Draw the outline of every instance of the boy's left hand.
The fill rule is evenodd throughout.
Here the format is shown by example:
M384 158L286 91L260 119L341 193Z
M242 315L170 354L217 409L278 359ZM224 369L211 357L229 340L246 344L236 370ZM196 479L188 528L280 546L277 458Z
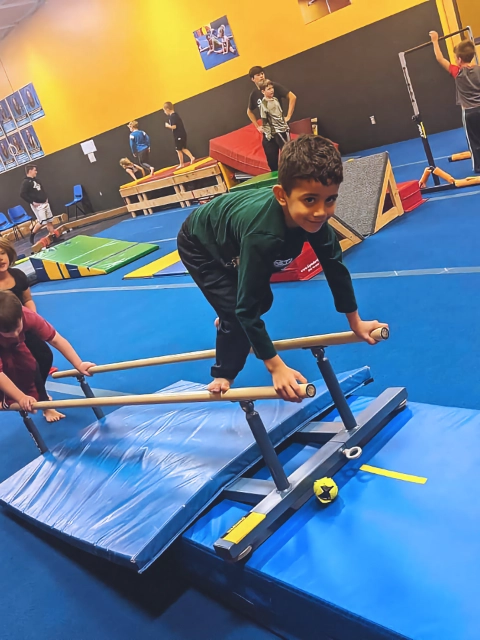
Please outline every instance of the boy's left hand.
M435 31L428 32L432 42L434 42L438 41L439 37L439 35L436 31Z
M94 366L96 366L94 363L90 362L81 362L77 369L80 373L86 376L90 377L94 374L89 374L89 369Z
M371 337L371 333L376 329L384 327L388 328L388 325L385 323L381 323L376 320L372 321L367 321L359 320L356 322L352 322L350 325L353 332L362 340L363 340L369 344L373 345L377 344L377 341Z

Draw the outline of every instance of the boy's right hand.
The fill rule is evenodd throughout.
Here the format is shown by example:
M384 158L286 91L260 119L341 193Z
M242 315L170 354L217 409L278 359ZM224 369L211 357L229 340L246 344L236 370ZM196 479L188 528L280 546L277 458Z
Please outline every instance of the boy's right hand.
M34 413L36 412L33 408L33 404L37 402L38 401L34 398L30 396L24 394L19 398L18 403L21 409L30 413Z
M305 384L308 382L301 373L287 366L278 355L270 360L266 360L265 364L272 376L273 385L276 391L285 401L296 402L301 402L303 399L300 392L299 382Z
M432 42L437 42L439 38L439 36L438 32L434 31L428 32Z

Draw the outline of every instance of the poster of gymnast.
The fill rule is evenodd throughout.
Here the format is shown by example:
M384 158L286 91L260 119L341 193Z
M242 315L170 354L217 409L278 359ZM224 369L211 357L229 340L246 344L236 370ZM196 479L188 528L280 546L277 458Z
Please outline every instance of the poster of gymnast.
M30 123L30 118L27 112L21 96L19 91L17 91L6 98L10 111L14 118L17 127L20 127Z
M226 16L214 21L209 24L198 29L193 34L203 63L206 70L213 68L238 56L238 51L230 25Z
M32 83L31 83L21 88L19 91L27 112L29 116L32 121L42 117L45 115L44 111L39 99L36 91Z
M307 24L329 15L352 4L350 0L298 0L298 2L305 24Z
M23 139L21 135L20 131L15 131L7 136L8 141L10 150L13 155L15 155L17 165L28 163L30 161L30 157Z
M24 143L29 155L32 160L44 156L44 152L37 135L32 125L24 128L20 132Z
M3 131L8 134L10 132L16 129L16 125L12 115L11 115L9 107L7 103L6 99L0 100L0 125Z
M9 141L6 139L2 139L4 140L0 140L0 158L4 165L5 169L9 169L17 166L16 159L11 150L9 145Z

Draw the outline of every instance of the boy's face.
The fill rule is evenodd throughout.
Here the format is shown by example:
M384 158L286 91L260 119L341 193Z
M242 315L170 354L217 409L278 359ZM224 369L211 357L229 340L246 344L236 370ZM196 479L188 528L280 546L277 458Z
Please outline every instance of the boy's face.
M277 200L282 207L285 215L287 226L292 227L300 227L309 233L316 233L335 214L336 202L338 197L339 185L333 184L326 186L319 182L312 180L298 180L288 196L280 185L276 185L273 190Z
M0 335L6 338L16 338L19 336L23 329L23 321L24 320L20 319L17 326L15 330L11 332L0 332Z
M265 80L265 74L264 72L260 72L262 73L255 74L252 79L252 80L257 86L262 82Z
M274 89L273 85L268 85L262 92L264 96L268 99L272 99L274 96Z
M173 111L167 108L163 108L164 112L167 116L172 114L173 112Z

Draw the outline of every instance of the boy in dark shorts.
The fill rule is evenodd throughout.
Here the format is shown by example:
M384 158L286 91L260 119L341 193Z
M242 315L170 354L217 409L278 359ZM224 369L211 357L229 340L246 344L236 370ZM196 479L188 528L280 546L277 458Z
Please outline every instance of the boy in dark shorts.
M288 367L276 352L261 316L269 310L273 302L270 280L272 274L287 265L301 253L305 240L310 243L321 263L338 312L346 314L351 328L359 338L373 345L372 331L385 325L375 321L363 321L359 315L350 275L342 260L342 253L336 234L327 222L334 214L339 187L343 179L343 168L340 155L331 142L319 136L306 135L286 144L280 157L279 184L272 188L264 188L222 195L192 212L183 225L178 236L178 250L182 261L192 277L218 315L216 347L216 362L211 371L214 380L207 388L214 393L226 391L243 368L250 349L262 360L272 376L275 389L285 400L300 401L299 382L307 382L300 373Z
M33 402L49 400L42 377L35 359L25 344L25 333L30 332L35 334L41 339L53 346L83 375L90 375L87 370L94 365L90 362L83 362L68 341L57 333L53 326L36 313L23 306L19 299L11 291L0 291L0 400L4 409L16 401L24 411L31 411ZM56 411L58 419L66 417Z
M166 102L163 108L164 112L168 117L169 122L165 123L165 127L172 130L175 143L175 146L179 160L178 169L184 166L184 153L190 158L190 165L194 162L195 158L191 152L187 149L187 134L182 119L174 110L174 105L170 102Z
M444 58L439 45L437 32L432 30L429 34L433 43L435 56L440 65L455 78L457 98L457 104L461 106L463 122L472 158L474 172L480 175L480 67L474 63L476 51L474 43L469 40L462 40L454 49L457 64L453 65Z

